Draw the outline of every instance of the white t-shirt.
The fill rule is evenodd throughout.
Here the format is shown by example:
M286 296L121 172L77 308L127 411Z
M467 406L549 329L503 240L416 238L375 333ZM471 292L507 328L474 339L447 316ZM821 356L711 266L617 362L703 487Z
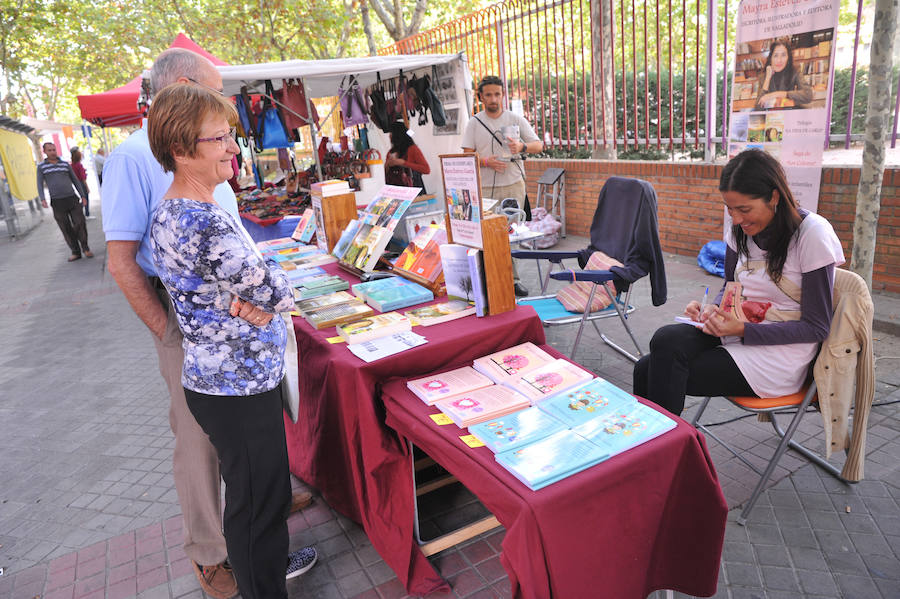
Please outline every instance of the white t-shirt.
M485 111L480 112L468 121L461 143L462 148L474 148L481 158L496 156L509 155L509 151L503 131L503 127L518 126L519 130L519 137L523 142L528 143L540 140L532 126L522 117L508 110L504 110L497 119L489 117ZM481 183L483 188L504 186L512 184L524 179L524 162L517 161L510 163L502 174L487 167L481 167ZM476 119L480 119L485 126L479 123Z
M722 338L723 344L755 393L761 397L777 397L794 393L800 390L805 381L809 365L816 355L818 343L802 343L775 345L744 345L739 337ZM788 249L788 253L781 275L800 287L803 273L814 271L830 264L840 265L844 263L844 256L841 244L830 223L825 218L810 212L803 220ZM737 281L742 284L743 299L772 302L772 307L782 310L800 310L800 304L780 290L763 268L744 270L738 274ZM765 260L765 252L755 244L752 238L747 239L749 257L741 256L738 261L738 269L748 261ZM729 225L726 230L725 241L730 248L736 251L736 245ZM762 322L767 325L775 324L770 321Z

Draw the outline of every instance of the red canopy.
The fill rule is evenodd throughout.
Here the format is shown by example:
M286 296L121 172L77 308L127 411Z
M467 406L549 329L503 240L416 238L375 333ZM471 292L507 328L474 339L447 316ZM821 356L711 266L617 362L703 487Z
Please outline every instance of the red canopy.
M139 124L144 115L143 107L137 106L140 98L142 79L140 75L122 86L102 93L77 96L82 118L102 127L123 126ZM195 52L209 59L214 65L223 66L228 64L208 52L194 42L183 33L179 33L169 48L184 48Z

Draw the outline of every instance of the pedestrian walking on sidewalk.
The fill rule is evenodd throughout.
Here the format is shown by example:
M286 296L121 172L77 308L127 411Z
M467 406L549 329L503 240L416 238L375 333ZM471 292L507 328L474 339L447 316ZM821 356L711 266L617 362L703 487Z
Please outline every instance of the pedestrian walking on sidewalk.
M82 188L83 206L84 212L86 219L90 219L90 207L89 192L87 180L87 173L82 162L82 155L78 146L71 149L71 162L72 169L80 183Z
M54 143L46 142L42 148L47 158L37 166L37 184L39 196L43 207L48 207L44 190L46 184L55 221L60 229L71 252L68 262L80 259L83 255L89 258L94 256L89 247L85 217L82 211L82 204L86 205L87 199L71 166L59 158L57 149Z

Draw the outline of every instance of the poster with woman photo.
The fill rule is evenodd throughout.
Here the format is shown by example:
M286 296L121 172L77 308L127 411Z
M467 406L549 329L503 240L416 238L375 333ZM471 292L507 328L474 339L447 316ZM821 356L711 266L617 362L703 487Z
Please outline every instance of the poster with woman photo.
M839 5L831 0L794 0L784 3L767 0L742 0L738 13L736 60L732 88L732 111L730 120L728 153L730 157L749 147L760 147L778 157L784 167L792 189L802 207L815 211L818 199L822 156L828 120L827 101L832 88L834 47Z

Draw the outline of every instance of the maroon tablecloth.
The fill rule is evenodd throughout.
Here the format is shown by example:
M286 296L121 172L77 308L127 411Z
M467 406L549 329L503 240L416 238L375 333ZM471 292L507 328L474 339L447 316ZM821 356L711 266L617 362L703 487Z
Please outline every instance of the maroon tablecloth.
M429 343L369 364L352 355L344 344L330 344L325 339L335 335L334 327L317 332L301 318L294 317L300 369L300 399L298 424L285 419L291 472L320 490L330 506L362 525L375 548L411 594L424 594L447 586L418 548L413 535L413 513L412 476L408 447L385 422L384 407L377 399L377 389L381 382L395 376L411 378L444 368L465 365L476 358L525 341L543 343L545 339L542 325L531 307L519 307L515 311L483 318L468 317L429 327L415 327L414 331L426 337ZM326 270L336 272L332 264Z
M403 379L395 379L384 385L382 396L387 412L387 424L425 451L473 492L507 529L500 558L509 576L513 597L534 598L609 597L619 599L643 599L654 590L671 589L699 597L715 594L727 512L727 507L702 435L676 416L677 427L658 438L534 493L494 461L493 453L485 447L471 449L458 438L467 431L453 425L437 426L428 416L440 411L426 405L408 390ZM396 490L411 495L412 488Z

